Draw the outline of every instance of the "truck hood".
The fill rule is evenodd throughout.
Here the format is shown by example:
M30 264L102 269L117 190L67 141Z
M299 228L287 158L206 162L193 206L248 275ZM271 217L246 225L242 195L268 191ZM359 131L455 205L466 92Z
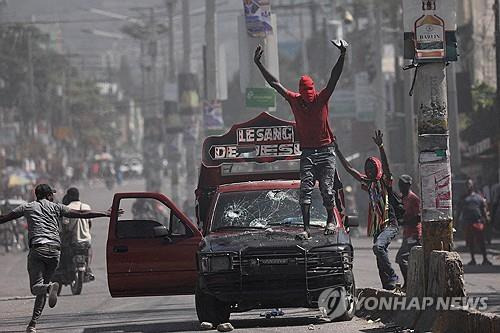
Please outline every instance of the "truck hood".
M264 247L281 248L289 248L299 246L308 250L317 247L340 244L350 244L350 237L344 229L339 229L332 235L325 236L322 228L311 228L311 234L312 238L309 240L296 240L295 236L303 230L299 228L273 227L272 229L262 230L233 231L215 232L208 235L204 240L200 249L201 253L220 252L238 252L250 248L260 248Z

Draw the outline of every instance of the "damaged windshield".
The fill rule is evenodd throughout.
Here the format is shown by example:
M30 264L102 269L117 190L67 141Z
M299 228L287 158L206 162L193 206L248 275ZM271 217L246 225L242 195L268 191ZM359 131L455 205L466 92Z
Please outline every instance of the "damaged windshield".
M221 193L217 202L213 218L212 226L212 230L224 228L241 228L264 229L268 227L281 225L286 226L303 226L302 217L299 201L299 189L285 189L283 190L269 190L238 192ZM315 189L312 196L311 213L311 225L324 227L326 222L327 217L325 208L323 206L319 190Z

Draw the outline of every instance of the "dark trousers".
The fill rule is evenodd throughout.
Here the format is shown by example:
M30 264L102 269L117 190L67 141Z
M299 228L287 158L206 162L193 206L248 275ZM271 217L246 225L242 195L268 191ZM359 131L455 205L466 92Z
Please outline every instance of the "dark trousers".
M404 279L404 286L407 282L407 275L409 263L409 257L411 250L414 246L419 246L420 244L419 240L415 238L411 237L406 237L408 238L404 238L401 246L397 253L396 257L396 261L399 265L402 274Z
M334 180L336 165L334 147L326 146L315 149L303 148L300 163L300 176L301 180L300 191L300 204L311 204L311 198L316 180L319 182L319 186L323 201L323 205L328 209L332 209L335 205L335 197Z
M395 272L393 268L389 259L388 252L388 247L393 239L395 238L399 231L398 225L393 224L389 224L378 234L374 236L374 240L373 251L376 257L379 274L383 288L386 289L395 285L398 280L398 277Z
M44 245L39 247L30 249L28 256L28 260L27 267L29 275L31 293L36 296L31 323L35 324L40 317L44 308L51 279L59 263L60 251L58 247L48 245Z

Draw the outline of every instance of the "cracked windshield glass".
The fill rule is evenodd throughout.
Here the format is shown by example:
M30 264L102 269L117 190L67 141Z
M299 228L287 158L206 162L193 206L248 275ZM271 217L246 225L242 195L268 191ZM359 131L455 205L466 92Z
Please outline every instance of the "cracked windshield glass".
M299 202L299 189L288 189L286 190L270 190L239 192L222 193L219 198L217 204L214 214L212 230L227 228L248 228L263 229L275 226L301 226L303 225ZM321 196L318 189L313 190L311 209L311 225L316 226L324 226L326 222L326 212L322 204Z

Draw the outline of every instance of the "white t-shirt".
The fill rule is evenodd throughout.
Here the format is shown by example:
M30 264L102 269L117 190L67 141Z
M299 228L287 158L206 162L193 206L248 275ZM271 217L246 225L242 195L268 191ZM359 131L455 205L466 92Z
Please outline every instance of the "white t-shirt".
M90 219L78 218L63 218L63 224L65 225L65 229L72 232L72 243L79 242L86 242L91 243L90 223ZM86 211L87 210L91 210L90 206L79 201L74 201L67 205L69 209Z

